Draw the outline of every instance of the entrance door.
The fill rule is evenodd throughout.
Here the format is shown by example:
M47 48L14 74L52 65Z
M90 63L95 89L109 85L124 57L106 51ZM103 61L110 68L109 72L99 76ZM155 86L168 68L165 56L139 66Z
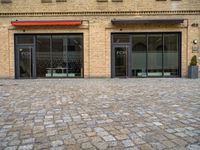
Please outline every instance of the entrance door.
M113 63L114 71L113 69L114 73L114 76L117 77L127 77L128 75L128 47L126 46L114 46L113 51L114 59L113 61L114 65Z
M18 46L17 49L16 53L17 57L17 64L16 62L17 66L16 66L17 68L17 78L23 79L24 78L33 78L33 47L31 46Z

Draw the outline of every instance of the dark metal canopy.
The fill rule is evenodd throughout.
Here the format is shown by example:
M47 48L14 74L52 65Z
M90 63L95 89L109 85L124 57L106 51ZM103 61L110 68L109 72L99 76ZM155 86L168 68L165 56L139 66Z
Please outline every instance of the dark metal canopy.
M111 20L112 24L115 25L133 25L148 24L179 24L184 22L184 19L140 19L124 20L118 19L115 19Z

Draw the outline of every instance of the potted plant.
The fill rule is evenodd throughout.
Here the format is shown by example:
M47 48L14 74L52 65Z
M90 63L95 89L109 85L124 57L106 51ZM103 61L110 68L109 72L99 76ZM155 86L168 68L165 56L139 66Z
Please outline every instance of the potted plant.
M188 77L193 79L198 78L198 71L197 60L197 56L196 55L192 57L188 72Z

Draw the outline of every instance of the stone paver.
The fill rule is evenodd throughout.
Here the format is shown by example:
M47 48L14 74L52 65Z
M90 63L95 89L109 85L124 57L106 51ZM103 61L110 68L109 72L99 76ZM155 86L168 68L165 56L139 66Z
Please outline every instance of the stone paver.
M0 149L5 150L13 150L17 149L21 150L44 149L60 150L61 149L73 150L82 149L119 149L148 150L152 149L161 150L195 150L199 149L200 131L200 79L194 80L173 78L175 79L148 78L150 79L48 79L26 80L0 80Z
M124 147L130 147L134 146L133 142L130 140L125 140L121 142L124 144Z
M112 141L116 141L116 139L111 135L106 135L108 136L103 136L103 139L107 142Z

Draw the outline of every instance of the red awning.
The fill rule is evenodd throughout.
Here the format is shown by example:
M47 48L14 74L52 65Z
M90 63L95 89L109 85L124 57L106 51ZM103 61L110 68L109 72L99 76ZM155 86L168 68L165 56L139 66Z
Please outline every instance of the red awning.
M10 23L14 26L62 26L71 25L69 26L74 25L81 25L82 23L82 21L13 21Z

